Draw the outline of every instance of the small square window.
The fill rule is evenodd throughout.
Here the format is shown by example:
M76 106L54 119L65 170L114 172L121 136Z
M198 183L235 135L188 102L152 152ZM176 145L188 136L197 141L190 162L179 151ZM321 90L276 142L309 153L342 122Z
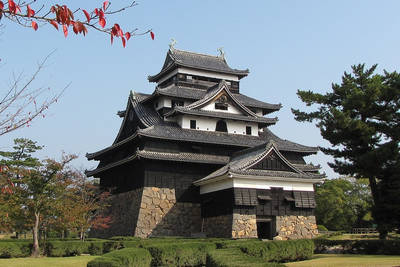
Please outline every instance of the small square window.
M252 130L251 126L246 126L246 135L251 135L252 134Z
M196 129L196 120L190 120L190 129Z

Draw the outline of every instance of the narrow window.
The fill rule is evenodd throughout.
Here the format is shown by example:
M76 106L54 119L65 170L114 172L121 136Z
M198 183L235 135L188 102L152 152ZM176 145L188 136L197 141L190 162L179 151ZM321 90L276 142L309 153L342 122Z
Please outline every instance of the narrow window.
M216 131L223 132L227 132L227 125L225 121L221 120L219 120L218 122L217 120L216 127Z
M251 126L246 126L246 135L251 135L252 134L252 130Z
M215 109L222 110L228 110L228 104L226 103L215 103Z
M192 129L196 129L196 120L190 120L190 128Z

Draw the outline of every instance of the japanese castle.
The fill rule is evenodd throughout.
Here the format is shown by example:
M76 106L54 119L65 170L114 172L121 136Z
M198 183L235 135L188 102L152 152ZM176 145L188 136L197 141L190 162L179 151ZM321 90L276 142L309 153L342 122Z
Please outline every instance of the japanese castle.
M314 214L315 202L313 185L321 181L323 177L318 171L320 167L305 163L304 157L316 153L319 148L306 146L282 139L272 133L268 127L277 123L277 118L269 115L281 109L281 104L271 104L246 96L240 86L240 80L249 74L249 70L232 69L227 63L221 49L219 56L208 55L178 50L171 44L160 73L148 77L148 81L156 84L153 94L130 92L125 110L117 113L122 119L122 124L113 144L99 151L87 154L87 159L99 161L98 168L86 172L87 176L100 177L100 186L113 190L112 203L107 213L113 220L109 228L94 231L94 235L105 237L126 235L141 237L166 236L193 236L276 239L281 240L313 237L318 233Z

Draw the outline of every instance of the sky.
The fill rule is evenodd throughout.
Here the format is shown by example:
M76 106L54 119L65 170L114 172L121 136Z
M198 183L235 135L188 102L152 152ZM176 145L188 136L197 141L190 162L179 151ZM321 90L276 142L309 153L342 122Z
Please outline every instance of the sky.
M133 37L124 49L119 39L111 46L109 35L90 30L87 36L69 34L66 39L50 25L40 25L37 31L19 26L2 18L0 32L0 94L8 89L14 75L21 74L25 80L36 70L37 63L52 53L44 68L32 84L32 88L50 88L45 96L49 97L70 84L58 102L50 107L45 117L32 122L31 126L0 136L0 150L10 150L14 138L23 137L31 139L46 147L36 156L60 159L62 152L78 154L79 158L73 163L77 168L90 169L95 168L98 162L86 160L85 153L97 151L112 144L122 121L115 113L125 108L130 90L146 93L153 93L155 83L148 83L147 76L160 72L172 38L177 40L176 48L201 53L216 55L218 47L223 47L228 64L233 68L250 70L249 76L241 80L240 89L242 93L265 102L283 104L283 109L271 115L279 118L278 123L270 128L279 137L310 146L329 146L328 142L322 139L318 130L313 124L296 122L290 108L307 109L296 95L298 89L324 93L329 92L332 83L340 83L343 72L351 70L351 65L364 63L368 66L378 64L377 72L400 70L400 15L400 1L339 0L333 1L273 1L215 1L141 0L135 7L107 18L107 25L120 24L125 31L137 28L139 33L150 29L155 33L155 41L149 35ZM89 10L101 5L102 1L61 1L39 1L31 6L34 10L41 2L66 4L72 9L80 7ZM326 164L334 159L320 153L306 158L308 162L320 165L329 178L339 177ZM111 8L121 7L129 1L116 0L112 2Z

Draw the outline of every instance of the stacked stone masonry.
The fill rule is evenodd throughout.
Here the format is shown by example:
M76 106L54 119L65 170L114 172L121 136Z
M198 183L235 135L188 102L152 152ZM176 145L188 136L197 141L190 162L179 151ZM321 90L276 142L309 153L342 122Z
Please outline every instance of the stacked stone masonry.
M176 189L152 187L143 187L142 200L140 206L138 219L134 235L143 238L155 236L190 236L194 233L199 233L201 230L201 211L200 204L194 203L181 203L176 201L175 190Z
M285 240L307 238L312 238L318 235L316 220L315 216L276 216L276 222L277 236L273 238L276 240Z
M232 232L232 214L227 214L225 215L221 215L212 217L208 217L203 219L203 227L202 231L206 234L207 237L214 237L231 238Z
M257 238L257 232L256 215L254 214L239 214L235 213L233 214L232 227L232 238Z

